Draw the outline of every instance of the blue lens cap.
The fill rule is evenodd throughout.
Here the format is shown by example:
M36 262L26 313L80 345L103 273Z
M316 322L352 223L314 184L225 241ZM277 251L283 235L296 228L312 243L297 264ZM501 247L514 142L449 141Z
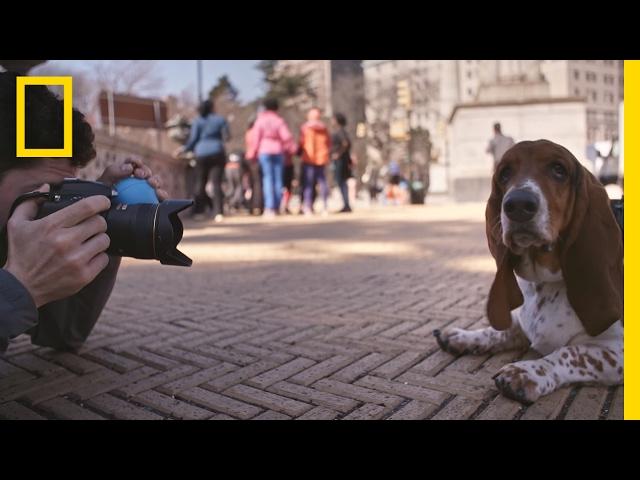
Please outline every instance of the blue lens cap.
M153 187L146 180L132 177L130 177L115 184L114 188L118 194L114 199L117 203L133 205L136 204L155 204L160 203Z

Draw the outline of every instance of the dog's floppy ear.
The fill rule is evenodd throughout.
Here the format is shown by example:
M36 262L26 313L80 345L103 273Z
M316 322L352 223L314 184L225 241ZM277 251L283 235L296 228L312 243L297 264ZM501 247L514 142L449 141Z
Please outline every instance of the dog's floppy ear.
M624 282L623 269L623 245L622 234L611 209L609 199L605 189L591 173L587 170L572 156L576 166L576 173L574 177L575 194L572 218L561 236L562 242L560 259L569 301L589 335L597 336L623 317L623 286Z
M491 326L497 330L507 330L511 325L511 311L520 306L524 300L516 280L513 269L515 258L508 248L503 244L502 237L501 216L502 194L501 190L497 183L496 173L492 180L492 191L486 207L486 232L489 249L496 262L497 270L489 295L487 305L487 315Z

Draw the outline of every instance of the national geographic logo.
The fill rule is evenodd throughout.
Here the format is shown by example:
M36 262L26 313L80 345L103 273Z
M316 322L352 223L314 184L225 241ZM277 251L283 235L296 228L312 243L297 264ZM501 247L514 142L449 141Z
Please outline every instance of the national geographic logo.
M16 142L16 149L17 157L66 158L72 157L72 76L36 76L32 77L22 76L16 78L16 129L17 133ZM63 90L63 148L26 148L25 139L25 91L27 85L62 86Z

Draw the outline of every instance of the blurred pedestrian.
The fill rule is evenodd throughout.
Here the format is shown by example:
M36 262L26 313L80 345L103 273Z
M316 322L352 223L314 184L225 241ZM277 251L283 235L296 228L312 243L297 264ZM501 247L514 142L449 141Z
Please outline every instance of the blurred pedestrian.
M228 184L228 195L227 199L230 209L237 211L241 209L243 202L242 168L242 153L237 151L231 153L225 168L225 173Z
M352 177L351 164L351 142L346 129L347 119L342 113L337 113L332 117L331 124L332 129L331 146L331 158L333 162L335 181L341 193L343 201L343 207L339 213L351 212L349 197L349 190L347 180Z
M283 118L278 114L279 104L276 98L267 98L264 102L265 110L260 113L253 127L253 143L250 158L257 157L261 166L263 178L263 189L265 209L264 214L269 217L277 215L281 201L284 157L286 152L293 154L295 150L295 143L292 135Z
M256 118L251 118L245 133L245 157L249 166L251 182L251 197L250 199L251 211L253 215L261 215L264 208L264 202L262 190L262 181L263 183L262 173L257 156L257 151L255 147L255 133L253 129Z
M329 161L331 142L328 129L321 119L321 112L319 108L313 106L307 114L307 120L301 127L299 143L299 153L301 154L303 171L302 175L304 182L304 203L303 210L306 215L311 215L313 211L313 192L316 182L320 187L323 204L323 215L328 214L328 187L325 172L326 167Z
M388 181L385 198L394 205L403 204L403 195L402 186L404 179L401 172L401 168L397 161L393 160L389 163L388 170Z
M291 198L293 194L293 188L295 169L293 161L293 154L289 152L285 152L284 156L283 179L283 191L281 211L285 214L291 214L289 207Z
M210 200L206 192L206 188L210 174L213 182L213 215L216 222L223 221L223 203L222 180L224 173L226 161L225 147L224 143L230 140L230 133L228 124L225 118L214 113L214 106L212 100L206 100L201 103L199 110L199 117L193 122L187 144L182 148L181 153L193 151L196 158L196 169L194 191L195 191L194 214L201 217L204 213L205 206Z
M489 142L486 152L492 154L494 158L494 169L500 161L505 152L514 145L514 141L512 137L504 135L502 132L501 124L497 122L493 125L494 137Z

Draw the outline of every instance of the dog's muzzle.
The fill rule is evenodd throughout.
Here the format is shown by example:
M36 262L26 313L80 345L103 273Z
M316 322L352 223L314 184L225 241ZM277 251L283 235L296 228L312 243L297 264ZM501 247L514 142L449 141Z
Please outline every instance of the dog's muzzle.
M539 210L540 204L538 197L534 193L527 189L514 189L505 196L503 203L503 210L506 215L512 222L523 223L531 221Z

